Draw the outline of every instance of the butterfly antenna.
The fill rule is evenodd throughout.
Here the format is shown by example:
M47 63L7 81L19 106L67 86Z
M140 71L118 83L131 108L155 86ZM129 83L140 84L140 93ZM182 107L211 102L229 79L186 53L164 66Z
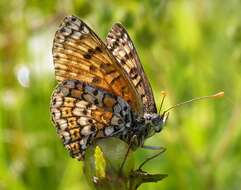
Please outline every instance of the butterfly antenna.
M161 95L163 96L162 99L160 107L158 113L160 114L164 101L165 98L167 94L166 91L161 91Z
M218 98L224 96L224 92L222 91L220 92L219 92L215 94L207 96L197 97L199 98L194 98L190 100L179 103L171 107L164 111L164 113L165 113L171 110L172 109L182 106L182 105L196 101L202 100L205 99L214 98Z

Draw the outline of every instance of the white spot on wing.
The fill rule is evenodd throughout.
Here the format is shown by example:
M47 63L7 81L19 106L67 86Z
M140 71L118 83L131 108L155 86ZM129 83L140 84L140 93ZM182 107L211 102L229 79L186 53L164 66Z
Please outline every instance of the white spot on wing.
M52 111L54 114L55 115L54 118L56 120L60 119L61 115L60 111L57 109L52 109Z
M104 131L106 136L111 136L109 135L113 134L114 130L114 128L112 127L106 127Z
M83 28L82 33L87 34L89 33L89 29L85 26L83 26Z
M124 33L123 39L126 41L128 41L128 37L126 33Z
M130 42L128 42L128 45L132 51L134 49L133 44Z
M79 40L82 35L80 32L77 32L75 31L72 36L73 38L78 40L78 38Z
M85 136L87 136L93 133L91 130L91 126L89 125L87 126L86 126L81 130L81 134Z
M68 132L64 131L63 132L62 130L61 135L64 139L66 141L63 143L68 143L71 139L70 134Z
M76 25L72 23L69 24L71 25L67 26L76 31L80 30L78 29L80 28Z
M59 30L59 32L65 36L69 36L71 34L72 30L69 28L65 27L61 27ZM64 30L63 31L63 29L64 29Z
M119 55L122 57L124 57L126 53L125 52L124 50L119 50Z
M80 119L79 117L78 123L83 126L84 125L85 125L89 124L88 120L89 119L85 117L81 117Z
M80 102L79 100L76 104L77 108L78 107L86 108L86 107L88 104L88 102L81 100Z
M68 127L67 122L65 119L61 119L55 122L57 122L58 123L61 130L64 130Z

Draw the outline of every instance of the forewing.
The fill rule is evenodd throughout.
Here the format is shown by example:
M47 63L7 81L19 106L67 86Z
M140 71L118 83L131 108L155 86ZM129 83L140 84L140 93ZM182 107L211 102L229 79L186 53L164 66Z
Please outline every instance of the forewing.
M149 82L145 74L139 58L133 43L130 38L127 32L121 24L118 23L113 26L111 30L108 34L106 41L107 47L110 50L117 60L119 65L123 68L129 78L132 82L138 92L138 93L141 98L143 105L144 112L151 113L155 113L157 112L155 103L152 90Z
M138 93L134 86L121 67L119 66L117 61L109 51L106 46L98 37L84 22L73 16L67 16L64 20L60 27L57 31L55 35L53 47L53 54L56 78L60 83L64 80L69 80L74 79L85 82L94 86L102 89L121 97L129 103L135 112L140 113L143 111L143 105L141 99L138 95Z
M67 80L60 83L56 88L52 96L51 103L51 107L52 119L57 129L57 133L61 138L65 147L67 148L71 156L80 160L84 160L85 151L89 144L92 144L94 139L109 136L120 133L124 130L131 126L132 122L131 107L123 99L103 90L96 88L81 81L73 80Z

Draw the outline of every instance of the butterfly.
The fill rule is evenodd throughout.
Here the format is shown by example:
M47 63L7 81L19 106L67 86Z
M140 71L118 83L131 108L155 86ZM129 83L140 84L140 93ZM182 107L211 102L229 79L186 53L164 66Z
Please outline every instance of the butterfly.
M128 143L135 137L133 143L133 147L138 147L143 146L145 139L161 131L167 118L166 113L158 114L150 84L146 76L135 48L127 32L122 25L118 23L113 25L104 43L86 23L74 16L66 16L55 35L53 43L53 57L56 79L58 83L52 95L50 109L53 122L64 145L68 150L71 156L80 160L84 160L86 150L97 138L117 137Z

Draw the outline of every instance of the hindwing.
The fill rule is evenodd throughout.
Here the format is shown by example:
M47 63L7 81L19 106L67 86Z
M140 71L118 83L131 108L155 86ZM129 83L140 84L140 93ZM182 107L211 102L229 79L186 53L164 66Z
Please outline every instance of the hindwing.
M52 96L51 103L51 107L52 119L57 129L57 131L63 142L63 143L73 157L75 157L80 160L83 160L86 148L94 139L116 135L131 127L132 121L131 108L123 99L101 89L98 89L86 83L76 80L67 80L60 83L56 88Z

